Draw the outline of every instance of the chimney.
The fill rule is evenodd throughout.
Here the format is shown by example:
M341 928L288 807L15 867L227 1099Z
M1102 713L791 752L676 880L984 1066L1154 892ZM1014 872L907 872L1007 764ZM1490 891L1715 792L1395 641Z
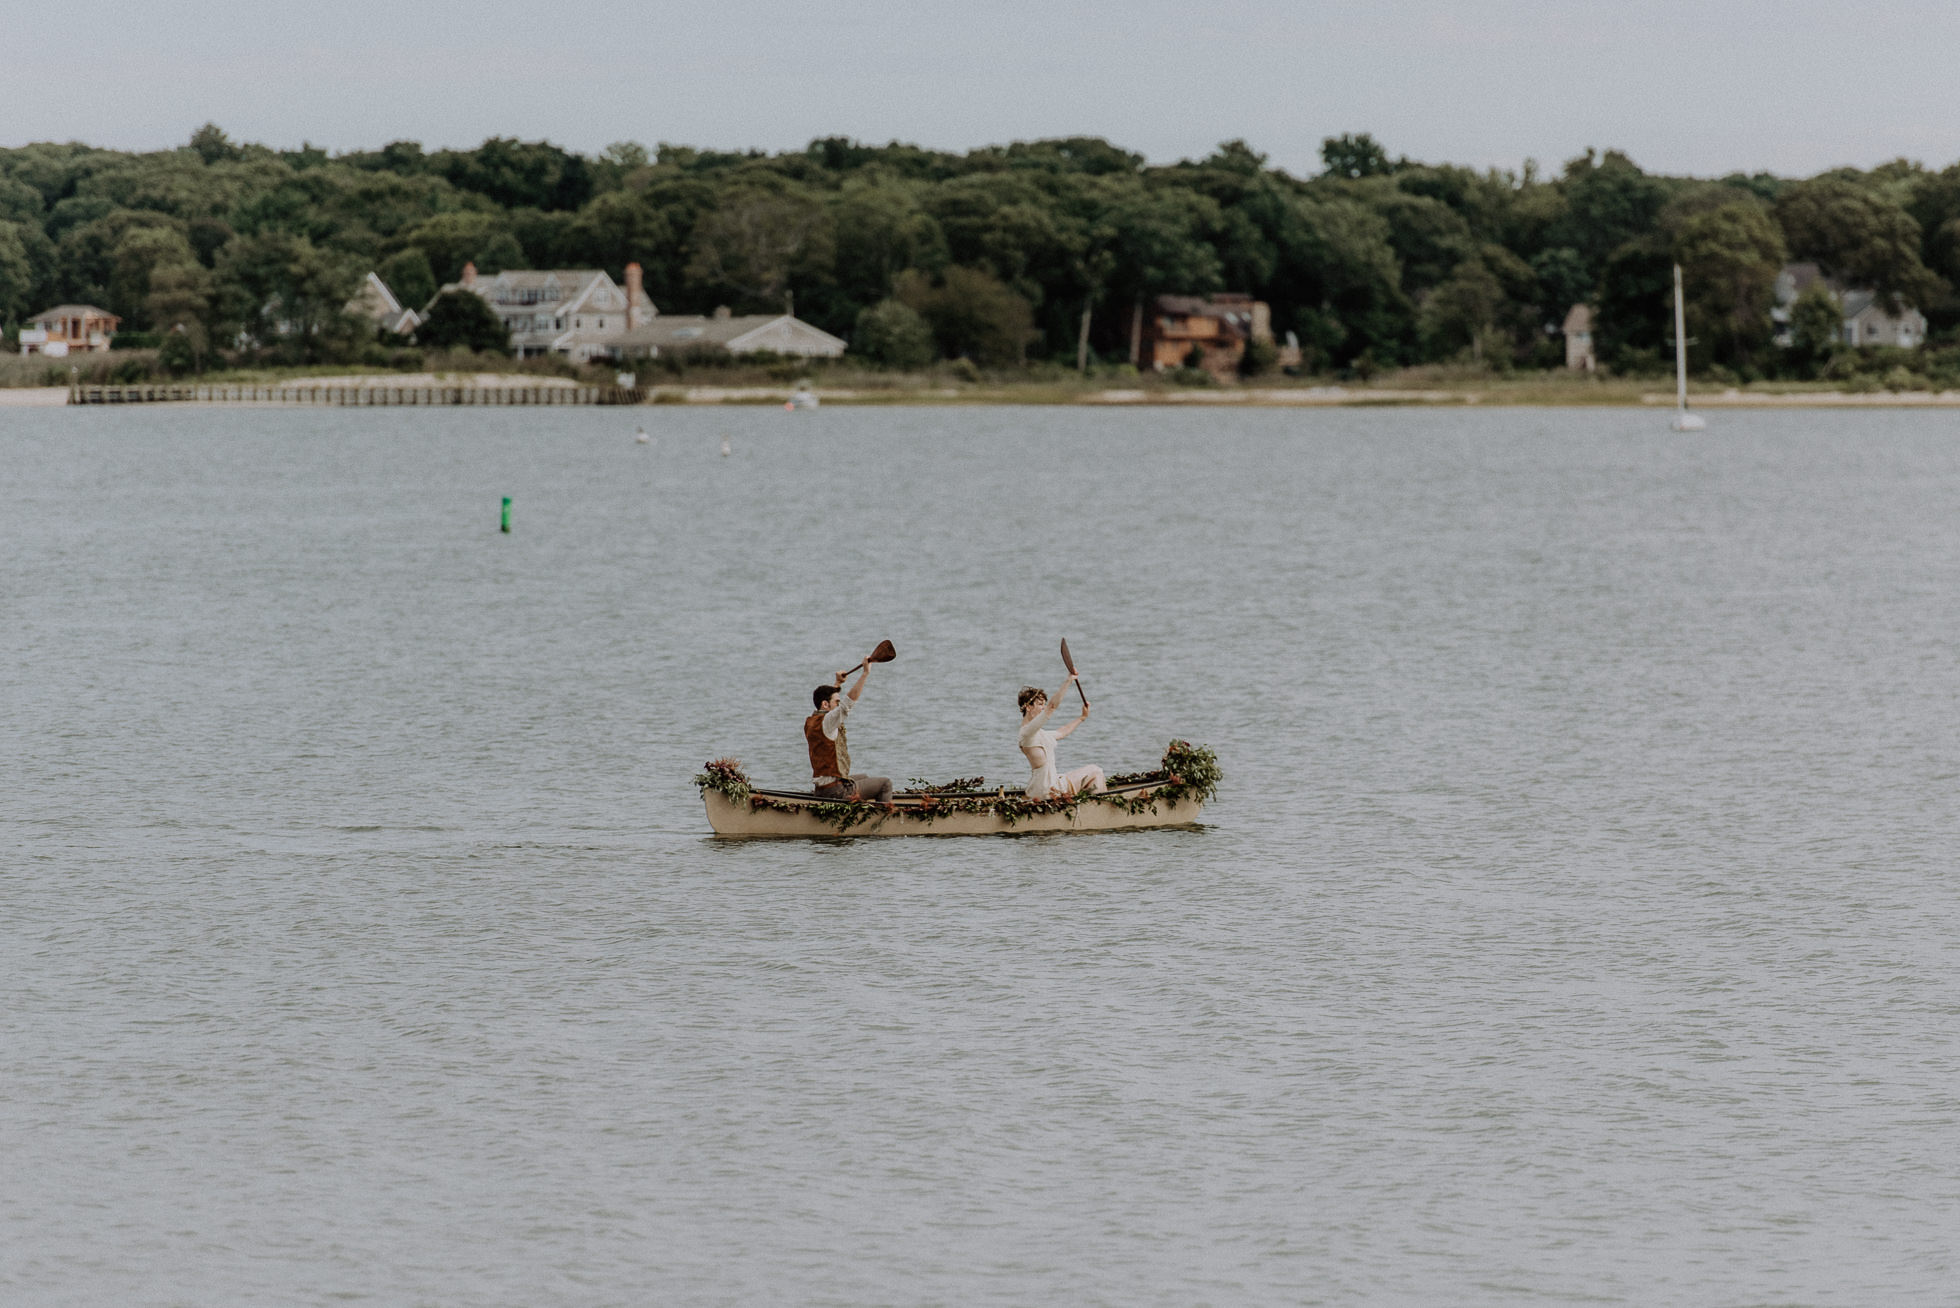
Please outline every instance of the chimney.
M473 261L465 263L461 276L461 283L463 287L473 289L477 279L477 271Z
M1251 339L1258 341L1272 342L1274 338L1271 323L1270 305L1266 302L1254 301L1252 305L1251 322Z
M716 307L713 312L713 318L716 320L727 320L732 316L730 306L722 305Z
M636 262L629 262L625 267L627 306L627 324L629 329L641 326L644 320L639 301L643 295L643 275L641 266Z

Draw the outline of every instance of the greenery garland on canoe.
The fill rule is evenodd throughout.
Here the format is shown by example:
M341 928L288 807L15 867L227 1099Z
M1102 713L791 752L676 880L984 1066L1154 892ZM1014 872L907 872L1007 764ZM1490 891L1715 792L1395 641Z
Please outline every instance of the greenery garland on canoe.
M1153 789L1138 796L1082 792L1038 800L1000 790L991 795L974 789L983 778L966 778L938 787L918 778L909 779L912 789L902 792L909 802L901 804L855 800L786 804L757 793L736 758L711 759L691 780L702 793L715 790L737 804L746 803L753 809L806 813L844 833L875 818L894 816L928 825L939 816L958 813L997 814L1010 828L1020 819L1041 815L1069 813L1083 803L1105 803L1131 813L1156 812L1158 802L1175 803L1188 798L1203 804L1214 798L1223 776L1214 751L1178 738L1169 743L1157 770L1110 777L1110 785L1157 783Z

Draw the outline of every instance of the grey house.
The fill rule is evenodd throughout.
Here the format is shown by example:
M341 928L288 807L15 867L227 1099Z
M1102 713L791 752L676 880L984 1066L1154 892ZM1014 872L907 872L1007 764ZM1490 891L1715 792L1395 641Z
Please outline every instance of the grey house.
M1909 349L1921 348L1926 342L1927 320L1916 307L1901 304L1896 314L1886 310L1880 297L1873 289L1845 288L1823 275L1815 262L1787 264L1777 275L1772 318L1775 324L1775 343L1785 347L1793 342L1790 311L1797 298L1810 286L1822 284L1839 303L1841 319L1839 339L1850 346L1890 346Z
M765 351L780 355L814 358L839 358L846 350L847 342L789 314L734 315L722 307L711 316L661 315L624 333L611 343L616 358L635 358L687 352L691 349L720 349L736 356Z

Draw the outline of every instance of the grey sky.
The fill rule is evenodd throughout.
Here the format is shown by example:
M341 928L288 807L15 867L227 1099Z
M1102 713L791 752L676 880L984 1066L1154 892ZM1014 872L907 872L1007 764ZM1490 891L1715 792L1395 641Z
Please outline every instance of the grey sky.
M1040 136L1099 135L1160 161L1205 154L1219 140L1242 136L1293 171L1313 171L1322 136L1370 130L1394 152L1435 161L1514 167L1530 156L1551 167L1588 146L1623 148L1648 169L1706 174L1763 169L1792 175L1906 155L1939 167L1960 159L1960 92L1951 57L1960 44L1960 5L1927 3L1707 0L1379 0L1375 3L1220 0L996 0L992 3L744 0L622 5L485 0L470 5L391 0L332 0L321 4L99 0L78 8L5 0L0 56L10 86L0 101L0 145L65 138L130 149L177 145L207 119L241 139L349 150L407 137L431 145L471 145L490 135L542 137L589 152L618 139L779 150L828 134L958 149Z

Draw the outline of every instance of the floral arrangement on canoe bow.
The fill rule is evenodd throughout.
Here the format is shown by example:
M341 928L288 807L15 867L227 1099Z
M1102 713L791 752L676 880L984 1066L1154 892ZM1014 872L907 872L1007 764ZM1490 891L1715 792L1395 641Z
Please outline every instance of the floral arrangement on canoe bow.
M1152 790L1137 796L1107 793L1083 793L1033 800L1020 793L964 791L955 786L933 786L914 779L912 788L901 793L909 802L898 804L853 800L787 805L755 792L738 759L725 757L708 761L691 780L701 792L717 791L733 802L756 808L809 813L842 832L879 816L895 816L928 824L940 816L953 813L992 813L1011 826L1022 817L1069 812L1084 803L1107 803L1130 812L1156 811L1157 802L1175 803L1188 798L1204 804L1214 798L1223 775L1213 750L1180 739L1169 742L1157 770L1111 776L1108 782L1118 786L1157 782Z

